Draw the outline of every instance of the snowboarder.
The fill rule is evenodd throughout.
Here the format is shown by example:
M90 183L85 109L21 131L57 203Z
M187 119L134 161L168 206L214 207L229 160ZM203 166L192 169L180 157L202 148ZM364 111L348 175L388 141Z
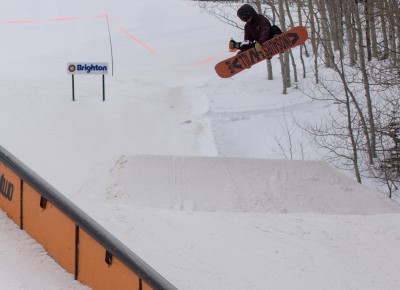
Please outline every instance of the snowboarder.
M262 43L268 40L273 37L272 27L270 22L263 14L258 14L254 8L248 4L244 4L237 10L237 15L242 21L246 22L244 29L244 42L236 42L232 39L229 43L229 49L238 49L241 51L239 53L254 47L260 53L262 49Z

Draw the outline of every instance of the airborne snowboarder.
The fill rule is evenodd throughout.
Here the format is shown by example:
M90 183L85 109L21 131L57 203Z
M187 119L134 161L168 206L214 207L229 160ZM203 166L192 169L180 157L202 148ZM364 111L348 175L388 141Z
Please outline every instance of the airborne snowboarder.
M232 39L229 43L229 47L232 52L236 49L240 49L239 53L254 47L260 53L262 49L262 43L272 38L274 35L279 33L274 33L274 29L281 30L276 26L271 24L269 20L262 14L258 14L252 6L248 4L244 4L238 9L237 14L240 20L246 23L244 27L244 42L237 42Z

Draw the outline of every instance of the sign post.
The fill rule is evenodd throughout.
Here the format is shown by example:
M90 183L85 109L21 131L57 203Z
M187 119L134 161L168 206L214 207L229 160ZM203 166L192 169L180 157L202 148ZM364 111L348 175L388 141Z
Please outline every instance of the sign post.
M83 62L79 63L68 63L67 65L67 69L68 73L72 75L72 100L75 101L75 91L74 76L75 74L88 75L102 75L103 102L104 100L105 102L105 74L108 74L108 63L98 63Z
M75 95L74 80L74 74L72 74L72 100L75 101Z
M103 73L102 77L103 89L103 103L105 100L105 77Z

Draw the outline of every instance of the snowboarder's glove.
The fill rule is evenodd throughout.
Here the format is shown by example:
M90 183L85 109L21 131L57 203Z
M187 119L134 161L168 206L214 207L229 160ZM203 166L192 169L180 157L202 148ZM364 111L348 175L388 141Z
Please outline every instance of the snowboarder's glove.
M232 38L229 42L229 49L231 49L238 48L236 47L237 43L238 42L235 42Z
M255 48L257 52L261 52L262 50L262 45L257 42L255 44Z
M232 39L229 41L229 49L240 49L241 43L242 42L237 42Z

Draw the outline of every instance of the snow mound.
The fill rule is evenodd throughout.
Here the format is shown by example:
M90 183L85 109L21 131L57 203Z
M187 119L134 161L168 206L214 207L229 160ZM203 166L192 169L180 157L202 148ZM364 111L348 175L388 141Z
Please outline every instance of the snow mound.
M108 201L144 207L166 208L193 211L223 211L289 213L301 213L310 212L328 214L373 214L395 212L400 212L400 208L383 194L363 186L343 175L326 163L318 161L303 161L208 157L158 156L145 156L121 156L115 163L108 175L105 194Z

